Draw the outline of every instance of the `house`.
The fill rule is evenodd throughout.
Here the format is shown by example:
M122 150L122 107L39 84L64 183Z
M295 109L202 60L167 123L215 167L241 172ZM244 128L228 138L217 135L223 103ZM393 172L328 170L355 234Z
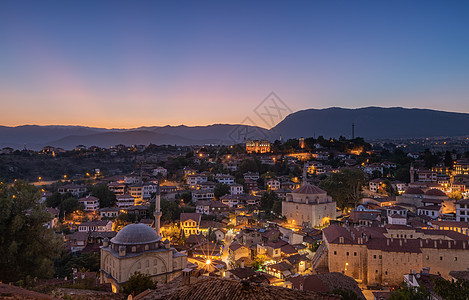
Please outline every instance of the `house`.
M456 209L456 221L467 222L469 222L469 199L464 199L460 200L455 203Z
M220 183L229 185L234 183L234 176L227 174L218 174L215 176L215 180Z
M281 250L282 246L287 245L288 243L284 241L280 240L279 241L273 242L267 242L262 244L258 244L257 247L257 252L260 254L265 254L274 259L282 257L281 256Z
M79 202L83 204L84 206L84 210L87 211L97 211L99 208L99 199L96 197L89 195L85 197L79 199Z
M243 185L239 184L231 184L230 187L230 191L231 195L235 195L242 194L243 192Z
M200 200L196 202L196 212L200 214L207 214L205 215L213 214L217 214L227 212L229 208L228 206L219 201L205 200Z
M187 175L186 180L187 184L191 187L189 188L195 189L199 183L206 182L208 181L208 176L206 175L198 174L194 174L192 175Z
M383 190L384 182L382 179L377 178L369 181L369 189L371 192L378 193L381 189L381 191Z
M201 220L201 214L195 213L181 213L180 216L180 226L186 236L188 236L191 234L198 234L199 232L199 227Z
M87 190L85 185L68 184L58 188L58 192L61 194L71 193L74 197L79 197L85 194Z
M192 196L192 201L196 202L198 201L209 200L213 200L214 198L214 193L213 191L201 190L195 190L191 192Z
M100 217L103 218L115 218L119 215L120 209L117 207L105 207L107 208L103 208L99 209Z
M126 188L126 184L124 183L114 182L112 182L108 184L108 189L113 192L116 196L120 195L124 195L125 193Z
M82 223L78 225L78 231L81 232L92 232L96 231L101 232L108 232L112 231L112 226L113 222L109 220L92 220L94 221L89 221Z
M237 261L242 258L247 257L247 258L251 257L251 253L249 249L245 246L236 242L232 242L234 243L231 243L228 250L229 258L232 261Z
M244 173L243 176L245 181L248 180L252 180L256 181L260 178L259 173L255 172L246 172L248 173Z
M145 199L149 199L158 192L158 185L154 183L144 183L142 187L142 198Z
M134 205L136 206L126 207L128 208L123 208L122 211L128 214L138 215L139 216L143 218L146 218L148 209L150 207L147 205Z
M280 189L280 181L279 181L275 179L269 179L266 183L267 190L268 189L274 191Z
M132 184L134 185L130 185L128 189L129 190L129 194L135 199L135 204L137 204L137 205L143 201L143 185L141 184Z
M246 267L242 267L240 268L236 268L226 271L226 278L230 278L241 281L242 280L248 280L256 276L257 273L254 269Z
M273 264L266 266L266 273L281 279L284 279L291 276L293 274L292 272L293 266L287 261L281 261L281 262Z
M136 203L135 199L132 195L128 194L123 194L125 195L120 195L116 196L116 201L117 207L121 209L125 209L134 206Z
M262 236L260 232L254 229L249 228L245 228L242 232L241 235L242 233L241 241L242 239L242 244L247 246L249 247L253 245L256 245L262 242Z
M156 176L161 175L163 177L167 177L167 171L168 173L167 169L164 168L160 166L154 169L153 170L153 175Z

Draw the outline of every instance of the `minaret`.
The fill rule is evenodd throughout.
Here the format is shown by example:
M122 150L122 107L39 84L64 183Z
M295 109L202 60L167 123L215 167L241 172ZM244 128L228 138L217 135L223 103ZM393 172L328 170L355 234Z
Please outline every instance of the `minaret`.
M154 213L155 223L155 230L158 236L159 234L160 236L160 219L162 215L162 213L160 207L160 176L158 176L157 192L155 198L155 209Z
M305 161L304 165L303 170L302 187L303 186L307 184L307 163Z
M414 183L414 178L415 172L414 168L413 163L411 163L410 168L410 183Z

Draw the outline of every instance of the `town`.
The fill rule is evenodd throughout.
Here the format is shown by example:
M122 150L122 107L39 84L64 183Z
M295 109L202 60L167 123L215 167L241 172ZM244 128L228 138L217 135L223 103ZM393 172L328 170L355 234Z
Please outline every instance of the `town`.
M245 144L226 146L209 145L193 147L120 145L107 149L80 145L70 152L48 146L39 151L15 151L5 147L0 157L3 161L28 157L29 164L33 159L54 162L68 160L89 168L76 173L78 167L71 165L47 174L48 166L28 171L29 178L10 178L10 182L2 182L2 189L13 193L13 199L25 189L37 191L37 207L43 209L48 219L44 225L60 241L59 256L54 258L52 279L26 279L14 271L3 274L25 286L42 286L45 292L53 284L55 293L77 289L132 295L138 299L158 299L161 287L174 294L184 286L210 279L229 279L245 284L256 284L341 296L346 299L384 299L403 291L403 285L414 288L422 286L433 296L442 297L441 286L468 279L469 251L469 154L455 151L433 152L427 149L421 152L407 152L397 145L367 142L361 138L349 139L326 139L319 137L270 142L262 140L247 140ZM8 172L18 175L18 170L11 168Z

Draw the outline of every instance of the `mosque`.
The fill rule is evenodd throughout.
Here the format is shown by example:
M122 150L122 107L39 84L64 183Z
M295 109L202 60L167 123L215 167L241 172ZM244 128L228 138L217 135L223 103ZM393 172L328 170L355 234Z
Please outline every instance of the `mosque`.
M187 267L187 255L176 251L173 247L171 249L169 240L162 240L160 233L160 219L162 214L160 208L160 195L158 191L156 198L155 213L154 212L155 223L155 229L145 224L132 224L125 226L112 240L105 239L101 248L100 274L101 283L111 283L113 292L118 292L122 284L126 282L134 273L138 272L149 275L155 282L166 283L182 274L182 270Z

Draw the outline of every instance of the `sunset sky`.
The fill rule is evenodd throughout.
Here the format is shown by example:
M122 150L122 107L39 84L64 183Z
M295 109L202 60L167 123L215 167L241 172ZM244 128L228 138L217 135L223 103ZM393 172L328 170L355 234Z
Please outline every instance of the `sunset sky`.
M292 111L336 106L352 108L368 106L397 106L439 109L448 111L469 112L469 1L232 1L230 5L225 1L13 1L1 0L0 5L0 125L47 124L129 128L147 125L204 125L216 123L238 123L253 115L253 109L273 90Z

